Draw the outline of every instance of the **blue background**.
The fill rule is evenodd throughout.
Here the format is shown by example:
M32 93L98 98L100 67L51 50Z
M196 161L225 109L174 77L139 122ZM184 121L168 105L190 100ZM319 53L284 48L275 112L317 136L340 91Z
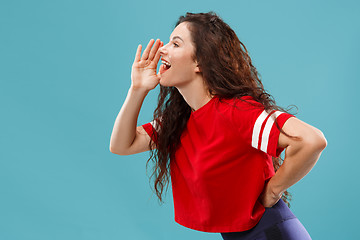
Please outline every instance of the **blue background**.
M359 124L358 101L360 61L360 6L358 1L177 1L114 1L67 0L39 1L1 0L0 5L0 194L0 240L95 239L173 239L221 239L219 234L199 232L182 227L174 222L171 190L167 195L165 204L160 206L151 190L145 168L148 152L129 156L121 156L110 153L109 144L113 124L129 89L131 68L137 44L145 44L152 38L159 38L166 43L179 16L188 12L203 12L214 10L234 29L247 48L267 90L274 96L280 106L296 105L299 109L297 117L323 131L328 141L328 145L317 164L307 176L289 190L293 194L292 209L314 239L359 239L358 223L359 207L359 158L355 151L358 146ZM151 121L156 102L158 88L147 96L139 118L138 125Z

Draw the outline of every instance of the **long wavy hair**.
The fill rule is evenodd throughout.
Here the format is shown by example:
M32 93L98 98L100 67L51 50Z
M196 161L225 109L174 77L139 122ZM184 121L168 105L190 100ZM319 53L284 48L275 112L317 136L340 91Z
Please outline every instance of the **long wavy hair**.
M252 96L256 101L261 103L266 110L279 110L285 112L289 111L276 105L274 98L265 90L256 69L253 65L251 59L245 46L238 38L234 31L214 12L196 14L190 13L180 17L176 25L186 22L191 34L192 40L195 47L194 58L197 62L204 80L208 88L211 95L217 95L219 99L240 98L244 96ZM158 105L154 112L154 121L157 121L161 126L152 136L157 142L150 141L150 146L156 145L156 149L151 147L150 156L146 164L147 169L150 161L154 162L150 179L154 179L154 190L161 204L163 201L163 192L168 188L170 177L170 162L180 142L180 137L186 125L192 110L176 87L168 87L160 86L160 93L158 97ZM273 165L276 172L282 163L283 159L273 157ZM289 202L291 195L286 191L282 194L282 199L290 206ZM283 131L275 120L276 126L287 136L291 137Z

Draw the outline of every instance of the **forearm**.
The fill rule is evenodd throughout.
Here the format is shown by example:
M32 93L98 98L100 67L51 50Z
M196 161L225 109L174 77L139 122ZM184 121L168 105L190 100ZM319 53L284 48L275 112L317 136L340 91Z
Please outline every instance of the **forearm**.
M128 92L127 96L117 117L114 124L113 130L111 135L110 146L110 152L118 152L120 153L126 151L130 147L134 140L136 135L137 120L141 107L146 96L148 91L142 89L138 89L131 87Z
M314 166L318 160L320 156L322 151L326 145L326 140L325 143L320 141L320 143L314 144L304 144L300 146L290 146L286 148L284 161L280 168L277 170L276 174L272 177L268 183L269 187L272 191L275 196L281 196L283 192L293 185L309 173L309 172Z

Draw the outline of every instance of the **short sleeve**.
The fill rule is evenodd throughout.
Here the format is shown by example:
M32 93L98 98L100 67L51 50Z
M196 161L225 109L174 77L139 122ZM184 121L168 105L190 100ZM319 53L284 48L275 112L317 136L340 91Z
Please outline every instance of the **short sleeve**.
M149 136L151 137L152 141L154 141L157 145L158 133L157 135L160 125L156 122L158 121L154 120L150 122L142 125L142 126Z
M235 121L237 125L241 135L247 143L251 145L254 148L262 151L274 157L279 157L281 153L284 149L278 147L278 143L280 132L280 130L288 119L295 116L278 110L266 111L263 106L259 103L253 100L249 99L248 102L242 102L237 105L238 109L234 110L235 112L232 116L237 118Z

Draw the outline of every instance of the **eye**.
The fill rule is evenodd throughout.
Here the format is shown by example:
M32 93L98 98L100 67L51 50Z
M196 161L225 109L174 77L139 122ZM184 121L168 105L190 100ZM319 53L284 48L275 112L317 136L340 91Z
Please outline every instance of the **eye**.
M174 47L179 47L179 45L177 43L173 42Z

